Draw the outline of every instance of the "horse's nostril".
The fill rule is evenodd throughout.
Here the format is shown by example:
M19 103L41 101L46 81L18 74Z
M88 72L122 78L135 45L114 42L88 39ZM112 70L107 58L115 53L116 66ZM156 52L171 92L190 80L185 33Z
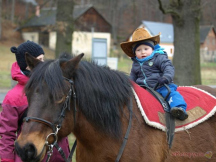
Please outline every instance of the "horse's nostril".
M29 143L27 144L26 144L22 149L16 141L15 145L15 149L18 155L23 161L30 161L34 159L35 159L36 153L36 149L34 145Z
M36 151L36 150L33 144L27 144L25 148L25 151L28 159L33 159L35 155Z

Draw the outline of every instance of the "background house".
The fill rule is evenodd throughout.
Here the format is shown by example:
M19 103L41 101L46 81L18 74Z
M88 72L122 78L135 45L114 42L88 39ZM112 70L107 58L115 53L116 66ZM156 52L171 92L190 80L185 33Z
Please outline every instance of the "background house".
M141 25L137 28L142 27L148 30L151 35L156 35L161 32L160 39L160 44L165 50L168 54L169 58L172 59L174 52L174 44L173 46L174 38L173 25L168 23L155 22L149 21L142 21ZM211 25L207 26L200 26L200 49L201 61L212 61L216 62L216 35L214 27ZM130 38L130 40L132 36L131 34Z
M208 26L201 26L200 29L200 47L201 61L207 61L216 62L216 35L215 30L213 26L214 25L210 25Z
M106 45L105 49L109 55L111 36L111 26L109 22L91 5L87 5L83 6L74 6L73 16L75 24L74 25L74 29L72 45L73 48L72 51L73 54L83 53L87 56L91 57L91 54L93 49L92 40L95 39L100 39L105 40ZM55 29L56 15L57 11L56 8L49 8L41 10L38 8L36 11L36 15L18 29L21 31L24 40L31 40L52 49L55 49L56 39L56 33Z

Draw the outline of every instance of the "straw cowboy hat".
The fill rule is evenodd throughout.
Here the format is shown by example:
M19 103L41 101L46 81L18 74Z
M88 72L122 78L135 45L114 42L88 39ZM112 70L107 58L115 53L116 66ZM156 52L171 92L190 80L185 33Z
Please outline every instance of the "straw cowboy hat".
M132 40L127 42L122 42L120 45L122 49L125 53L126 54L130 57L135 57L135 54L133 52L133 45L137 43L138 42L146 40L150 40L154 42L154 45L158 44L159 42L160 44L160 32L159 34L155 36L151 36L149 32L145 29L143 28L139 28L134 31L132 36Z

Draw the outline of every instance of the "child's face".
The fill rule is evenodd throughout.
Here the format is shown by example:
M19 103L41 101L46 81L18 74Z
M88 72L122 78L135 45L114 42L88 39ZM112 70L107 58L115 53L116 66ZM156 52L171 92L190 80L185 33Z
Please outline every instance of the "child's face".
M145 45L141 44L143 45L138 46L135 51L135 54L138 59L142 59L150 55L152 55L150 54L154 51L153 50L150 46Z

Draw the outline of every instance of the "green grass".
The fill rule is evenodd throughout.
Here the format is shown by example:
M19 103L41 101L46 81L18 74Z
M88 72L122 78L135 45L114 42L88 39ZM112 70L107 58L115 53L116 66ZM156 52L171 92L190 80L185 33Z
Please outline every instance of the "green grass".
M201 64L201 68L216 68L216 62L202 62Z
M70 148L71 149L74 143L75 140L76 139L75 136L73 134L71 134L68 137ZM73 157L72 157L72 162L76 162L76 153L74 152ZM76 150L75 150L76 151Z
M120 58L118 62L118 70L125 72L127 74L129 74L132 66L132 60L131 59L127 57L122 57L124 58Z
M202 84L205 85L216 85L216 62L204 62L202 63L201 64L201 76Z
M0 71L0 88L10 88L11 84L11 78L10 80L11 76L9 71Z

